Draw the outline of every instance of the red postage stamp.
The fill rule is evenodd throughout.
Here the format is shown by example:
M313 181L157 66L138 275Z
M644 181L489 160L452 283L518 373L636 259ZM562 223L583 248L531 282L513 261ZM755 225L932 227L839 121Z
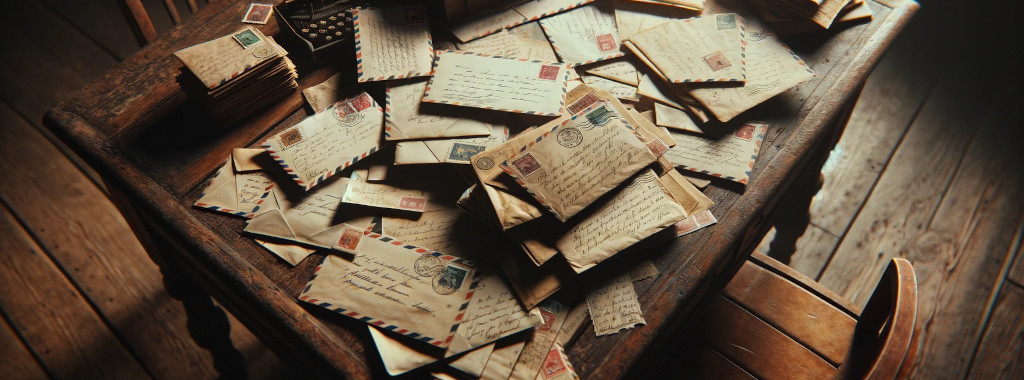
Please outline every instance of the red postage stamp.
M753 125L746 124L741 127L734 132L734 135L738 138L740 138L748 141L752 140L755 128Z
M600 101L601 99L597 97L594 93L590 92L583 97L577 100L571 104L567 107L572 114L576 114L585 110L592 105Z
M547 65L542 65L539 75L539 79L556 80L559 70L559 66Z
M598 47L601 52L605 52L614 50L618 47L612 34L604 34L596 37Z
M408 196L404 196L400 198L399 208L408 210L419 211L421 212L425 210L426 199L422 197Z
M525 177L526 177L540 169L541 169L541 165L535 158L531 153L527 153L513 160L513 164L520 173Z
M557 347L550 350L546 356L542 366L544 379L548 379L566 372L568 371L568 367L564 362L562 356L558 351Z
M656 157L660 156L666 152L670 148L660 139L654 139L647 143L646 145L648 148L654 155Z
M266 24L273 12L273 5L267 4L252 3L249 8L244 17L242 22L256 24Z
M356 250L363 234L361 231L353 228L345 227L341 236L338 241L337 246L344 250L349 251L354 253Z
M549 331L552 329L556 314L543 308L538 308L542 316L542 324L536 327L538 331Z
M359 96L351 100L351 104L355 107L356 111L362 111L368 109L372 104L369 94L364 93Z
M717 71L731 66L731 64L725 56L722 51L717 51L713 53L703 57L705 61L713 71Z

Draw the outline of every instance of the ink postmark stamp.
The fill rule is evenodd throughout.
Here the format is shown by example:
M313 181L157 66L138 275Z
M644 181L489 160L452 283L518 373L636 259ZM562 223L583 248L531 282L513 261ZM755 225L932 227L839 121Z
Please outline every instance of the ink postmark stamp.
M531 153L525 153L524 155L513 160L512 163L515 167L524 177L528 177L530 175L541 169L542 167L541 165Z
M577 128L573 127L570 127L559 130L556 134L556 141L562 146L568 148L572 148L578 146L583 141L583 137L582 132Z
M363 235L362 231L352 228L347 227L344 228L341 236L338 241L337 246L348 252L355 252Z
M449 264L443 268L443 270L433 276L432 281L433 288L436 293L444 295L448 295L454 293L460 289L469 272L468 270Z
M414 264L414 269L418 275L426 277L433 276L441 272L444 267L442 260L435 256L429 253L426 253L417 258Z
M475 165L478 169L483 170L488 170L494 167L495 162L492 158L488 157L482 157L477 159Z

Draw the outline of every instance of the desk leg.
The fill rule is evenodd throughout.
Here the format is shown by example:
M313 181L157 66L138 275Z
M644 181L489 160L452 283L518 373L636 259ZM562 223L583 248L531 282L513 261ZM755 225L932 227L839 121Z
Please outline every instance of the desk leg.
M210 352L214 362L214 366L222 379L245 379L248 375L244 358L241 352L235 348L230 338L230 323L223 309L214 304L210 295L182 270L179 263L165 255L161 247L172 247L158 234L149 232L138 214L116 187L108 183L107 187L110 200L120 211L152 260L159 266L163 279L164 286L169 295L183 304L187 318L187 327L191 336L196 343Z
M825 163L841 137L851 116L864 85L862 84L846 104L833 122L830 133L826 140L812 152L808 165L801 173L798 179L791 187L775 212L769 217L768 224L773 226L775 233L770 244L769 252L761 252L783 263L789 263L795 251L797 240L803 235L810 223L809 209L813 198L820 190L823 184L823 177L821 172Z

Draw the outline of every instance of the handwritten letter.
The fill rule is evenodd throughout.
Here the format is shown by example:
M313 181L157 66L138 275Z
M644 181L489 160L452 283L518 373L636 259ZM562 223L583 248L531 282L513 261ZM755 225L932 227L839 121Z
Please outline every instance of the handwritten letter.
M357 78L358 82L377 81L416 77L429 75L433 52L426 9L418 6L412 7L377 9L373 8L353 9L353 17L357 63Z
M748 123L742 126L731 134L716 140L711 138L672 131L672 136L677 140L677 145L665 153L672 163L681 168L687 170L719 177L743 184L747 183L767 128L765 124Z
M602 6L592 5L577 8L539 21L545 32L562 61L578 65L619 57L625 55L619 45L619 36L616 28L613 10L609 7L610 3L598 2Z
M359 96L341 101L324 111L311 116L270 138L263 145L300 186L308 190L339 171L380 149L380 138L383 121L383 111L365 91Z
M628 272L616 277L607 283L592 290L587 295L587 303L597 336L608 335L646 323L643 318L638 299Z
M547 63L496 57L486 57L470 53L450 51L439 51L435 71L422 100L428 102L500 110L508 112L531 113L553 116L557 116L563 108L568 75L569 65L560 63Z
M386 97L385 140L389 141L449 137L484 136L491 134L490 125L480 113L464 113L459 116L453 116L453 113L441 113L427 109L420 103L427 86L427 79L405 82L387 81ZM435 106L429 104L425 106Z
M673 20L630 36L630 41L673 83L692 82L745 82L746 61L744 55L745 38L742 32L742 20L738 15L730 13L682 20Z

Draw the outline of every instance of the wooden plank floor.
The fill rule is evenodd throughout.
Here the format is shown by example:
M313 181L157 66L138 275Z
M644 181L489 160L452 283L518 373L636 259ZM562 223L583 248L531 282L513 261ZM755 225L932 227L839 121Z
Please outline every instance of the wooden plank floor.
M964 2L928 0L870 78L845 133L822 170L823 184L810 179L784 207L792 212L781 214L761 249L857 303L864 303L889 257L906 257L915 265L920 287L921 349L912 377L922 379L951 378L1024 379L1024 259L1021 241L1024 231L1024 150L1016 147L1024 135L1015 114L1024 99L1019 93L1023 81L1012 59L1023 47L997 37L1019 35L1021 2L1004 2L998 11ZM0 48L0 171L0 299L0 378L128 377L143 378L284 377L288 368L229 314L230 337L205 337L201 326L189 326L181 289L172 286L168 294L159 267L150 260L104 193L95 176L41 127L41 114L64 97L132 54L137 47L114 1L30 0L11 3L0 16ZM159 15L159 1L146 1L153 15ZM156 18L158 29L169 28L169 19ZM202 338L197 344L190 329Z

